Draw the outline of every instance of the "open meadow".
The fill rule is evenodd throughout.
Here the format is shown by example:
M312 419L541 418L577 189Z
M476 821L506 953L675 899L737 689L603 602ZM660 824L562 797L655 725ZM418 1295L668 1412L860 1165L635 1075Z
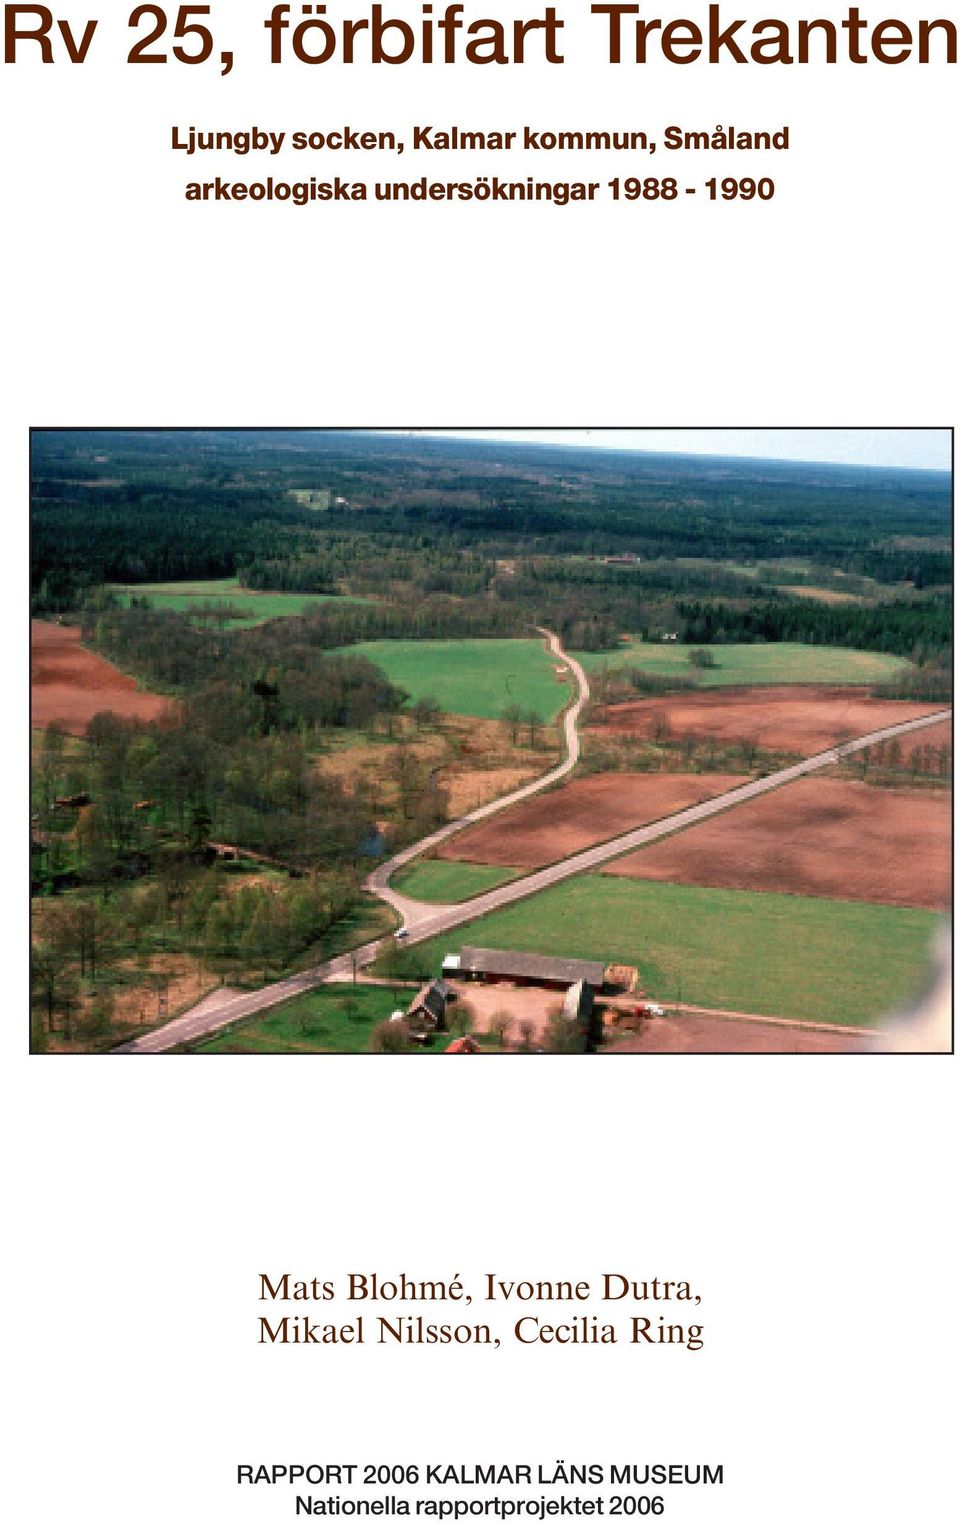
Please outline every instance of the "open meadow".
M406 1009L413 990L366 985L339 984L331 985L287 1002L224 1031L191 1049L199 1053L267 1053L368 1052L372 1029L398 1008Z
M300 615L311 607L332 603L361 603L366 599L339 594L264 592L241 588L237 578L147 584L112 584L109 588L127 608L133 599L146 600L152 607L186 613L198 619L215 621L217 610L229 610L242 616L229 618L229 626L253 627L274 618Z
M462 902L503 884L517 876L515 869L484 865L473 862L436 859L414 861L391 878L391 887L401 893L426 903L451 904Z
M412 701L430 697L447 713L497 719L509 707L536 712L543 721L553 720L569 700L570 685L555 671L555 663L539 639L488 639L454 640L384 640L362 643L345 648L340 654L363 655L380 667L390 680L408 693Z
M690 650L698 648L678 641L652 642L625 637L621 646L612 651L575 653L588 673L629 665L662 677L681 677L706 688L736 685L805 683L865 685L886 680L911 667L904 657L831 646L785 642L744 644L718 644L707 647L716 665L702 668L690 663Z

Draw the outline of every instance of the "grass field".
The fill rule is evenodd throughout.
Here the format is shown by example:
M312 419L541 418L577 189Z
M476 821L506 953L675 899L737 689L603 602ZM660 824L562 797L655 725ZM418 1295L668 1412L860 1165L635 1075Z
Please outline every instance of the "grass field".
M843 648L790 643L711 645L710 650L718 665L714 668L698 668L689 663L690 646L680 643L647 643L632 638L615 651L577 654L588 673L607 667L629 665L663 676L681 676L702 686L749 685L772 685L789 683L868 684L888 679L911 665L905 658Z
M399 892L424 902L442 904L459 903L476 895L499 886L517 876L517 870L468 862L449 861L436 859L412 863L391 879L391 886Z
M132 597L147 598L152 606L197 615L203 608L223 604L242 612L243 618L229 620L230 627L251 627L274 618L299 614L309 607L333 601L360 602L365 599L350 597L340 598L333 594L308 594L252 592L240 588L236 578L136 585L128 584L113 584L110 589L128 607Z
M197 1045L193 1050L199 1053L368 1052L371 1030L397 1008L407 1008L413 991L362 985L343 984L330 986L303 996L237 1025Z
M552 720L565 705L571 689L554 674L554 662L539 639L476 639L472 640L388 640L362 643L348 648L349 653L365 655L385 672L389 680L408 692L412 700L431 696L445 712L484 718L498 718L505 708L516 704L525 710L535 710L545 720Z
M930 941L940 918L934 912L793 896L618 880L593 875L580 877L483 918L451 934L409 949L409 955L438 968L443 955L470 944L639 965L641 983L651 996L665 1003L681 1000L707 1007L848 1025L868 1025L921 986Z

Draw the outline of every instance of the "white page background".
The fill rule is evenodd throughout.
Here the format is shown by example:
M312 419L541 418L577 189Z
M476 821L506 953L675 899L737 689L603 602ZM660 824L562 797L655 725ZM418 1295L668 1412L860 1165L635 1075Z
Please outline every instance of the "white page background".
M10 712L5 1055L7 1366L13 1377L13 1516L24 1519L291 1518L293 1497L233 1485L235 1464L263 1461L722 1461L724 1488L672 1488L666 1523L916 1517L934 1523L953 1514L946 1429L956 1263L949 1245L957 1099L951 1060L716 1058L452 1065L355 1059L28 1060L23 855L28 427L42 425L947 425L956 421L956 71L938 68L605 67L598 31L568 19L564 68L268 68L260 7L243 4L216 18L217 44L236 48L235 72L126 66L123 9L105 21L87 65L4 68L4 401L1 462L7 546ZM626 155L197 156L168 153L169 127L327 129L346 124L407 132L414 121L487 128L791 127L792 151L774 156L658 155L638 170L702 182L712 173L775 174L772 204L470 205L190 206L180 198L186 178L330 175L467 179L477 172L600 179L627 172ZM596 1278L604 1271L691 1279L704 1298L705 1350L613 1348L258 1348L258 1274L331 1277L371 1269L420 1277Z

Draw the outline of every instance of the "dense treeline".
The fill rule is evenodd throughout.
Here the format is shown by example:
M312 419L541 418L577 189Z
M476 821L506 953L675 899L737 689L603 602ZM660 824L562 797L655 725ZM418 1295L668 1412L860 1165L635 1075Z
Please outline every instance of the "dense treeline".
M240 572L245 586L258 590L310 593L334 592L347 587L352 593L381 595L400 588L413 597L441 594L471 597L487 592L495 572L495 562L447 544L435 544L426 539L405 539L386 534L375 538L367 533L346 534L339 532L324 535L321 547L295 553L283 559L254 559L244 564Z
M698 562L692 565L676 560L634 561L626 563L571 557L563 559L523 559L518 564L509 586L528 598L534 588L542 595L547 590L599 588L608 596L641 591L647 594L667 593L673 595L708 593L715 596L756 597L770 595L773 589L769 584L718 566Z
M37 609L74 607L86 588L105 581L154 581L239 574L254 586L317 591L352 577L357 591L403 580L412 590L474 596L489 582L497 558L628 553L655 562L691 559L743 562L807 559L854 575L929 588L950 580L951 493L948 474L667 456L321 432L36 432L32 452L33 592ZM692 567L661 570L672 592L691 592ZM726 591L700 580L699 591Z
M925 599L893 600L873 605L811 603L786 599L747 604L716 602L678 602L677 609L682 640L698 645L767 641L787 641L868 649L926 661L949 647L952 639L952 594L944 593Z
M676 633L680 625L675 602L681 592L725 593L748 599L780 596L775 590L711 567L688 568L673 562L632 565L615 565L579 558L567 560L529 560L521 562L513 575L499 577L494 590L502 602L533 609L536 622L555 629L569 648L590 651L612 650L618 645L625 630L651 639L666 633Z
M85 635L120 667L133 673L157 690L185 694L191 723L231 736L297 731L302 734L328 727L366 728L382 714L397 713L405 695L391 685L380 669L359 655L324 655L322 646L336 643L319 632L320 619L277 620L248 630L220 631L195 627L183 613L136 606L129 609L108 605L86 612Z
M951 702L953 694L953 675L951 667L946 661L935 661L924 665L915 670L907 670L884 682L875 685L873 691L876 697L920 701Z

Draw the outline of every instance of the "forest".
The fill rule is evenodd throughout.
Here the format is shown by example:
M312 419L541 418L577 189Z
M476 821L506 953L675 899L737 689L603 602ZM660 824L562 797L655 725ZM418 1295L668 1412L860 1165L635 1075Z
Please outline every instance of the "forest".
M248 585L324 591L356 561L358 587L379 550L382 570L409 581L412 562L442 582L422 590L474 593L497 559L514 556L600 556L627 552L645 561L692 559L739 563L805 560L888 585L908 582L918 589L947 584L951 576L951 489L947 473L719 459L329 431L40 431L32 434L32 590L41 607L67 606L96 584L239 575Z
M309 644L329 650L376 638L513 635L547 622L575 649L613 650L621 634L672 635L698 643L786 640L853 645L926 660L940 659L951 642L951 486L946 473L688 457L330 431L159 431L38 431L33 435L31 587L34 613L58 614L104 603L103 586L235 575L250 590L353 595L367 603L329 603L311 613ZM153 656L144 668L161 685L180 686L179 665L214 659L189 632L178 632L162 671ZM826 589L823 601L797 595L810 587Z

